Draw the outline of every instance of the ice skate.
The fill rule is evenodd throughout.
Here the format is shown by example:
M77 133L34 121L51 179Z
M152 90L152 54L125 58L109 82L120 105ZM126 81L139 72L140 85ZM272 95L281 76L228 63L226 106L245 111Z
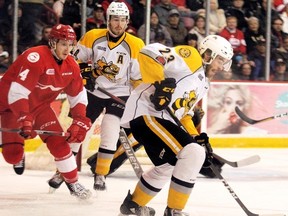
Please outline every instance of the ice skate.
M103 191L107 189L106 186L105 182L106 178L105 176L96 174L94 176L94 187L93 185L94 190L101 191Z
M56 189L58 189L64 181L64 179L59 171L57 170L55 174L53 175L51 179L48 180L48 183L50 187L49 192L50 193L54 193Z
M92 195L91 191L87 189L78 182L73 183L69 183L65 182L67 186L70 191L70 193L72 196L76 196L77 198L81 200L85 200L89 199Z
M164 214L164 216L189 216L189 214L181 211L181 210L172 209L168 207L166 207Z
M25 167L25 156L23 153L23 156L19 163L13 165L13 168L16 174L21 175L24 173Z
M155 211L153 208L145 206L144 207L140 206L132 200L132 195L130 194L130 190L129 190L127 195L123 203L120 207L120 213L118 216L132 215L143 216L153 216L155 215Z
M95 174L96 165L97 157L97 153L94 154L88 158L86 162L87 162L87 163L90 167L90 169L93 175L94 174Z

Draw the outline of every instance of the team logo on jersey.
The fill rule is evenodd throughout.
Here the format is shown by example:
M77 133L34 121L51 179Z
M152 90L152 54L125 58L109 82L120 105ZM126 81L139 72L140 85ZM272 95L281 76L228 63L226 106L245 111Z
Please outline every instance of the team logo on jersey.
M191 51L189 49L185 48L180 48L179 51L179 55L184 58L188 58L191 54Z
M106 59L103 56L101 59L97 60L96 65L96 70L97 74L105 76L107 79L113 82L116 82L115 76L119 73L120 68L111 61L107 63Z
M33 63L37 62L40 58L40 57L39 53L35 52L30 53L27 57L27 60L32 63Z
M175 111L181 108L184 108L184 112L183 116L186 115L193 106L197 100L197 95L195 91L196 90L193 90L189 92L185 92L182 98L177 98L172 105L173 110Z
M46 72L47 75L55 75L55 69L51 68L53 69L47 69Z

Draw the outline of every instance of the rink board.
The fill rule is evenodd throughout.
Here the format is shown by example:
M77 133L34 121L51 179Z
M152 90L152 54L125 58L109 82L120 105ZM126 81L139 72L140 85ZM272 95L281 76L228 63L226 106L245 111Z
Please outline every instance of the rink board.
M242 138L237 137L233 138L210 138L210 141L213 147L220 148L284 148L288 147L288 138L268 138L270 137L262 138ZM31 140L27 140L25 144L25 151L35 151L42 143L43 142L39 139L35 139ZM98 149L99 144L100 140L99 137L95 137L97 138L92 138L89 145L89 150L94 151Z

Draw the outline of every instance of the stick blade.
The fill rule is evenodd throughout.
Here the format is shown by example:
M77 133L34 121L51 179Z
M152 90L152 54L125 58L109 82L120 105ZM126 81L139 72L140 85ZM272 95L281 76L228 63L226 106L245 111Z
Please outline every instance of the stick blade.
M260 157L259 155L255 155L251 156L247 158L237 161L236 166L237 167L241 167L246 166L259 162L261 158Z
M260 161L260 156L256 155L250 156L246 158L242 159L238 161L230 161L214 153L213 152L213 157L214 157L220 161L225 164L228 164L230 166L234 167L234 168L246 166L256 163L259 161Z
M254 120L245 115L239 108L240 107L236 106L235 109L236 114L244 121L250 124L254 124L257 123L257 120Z

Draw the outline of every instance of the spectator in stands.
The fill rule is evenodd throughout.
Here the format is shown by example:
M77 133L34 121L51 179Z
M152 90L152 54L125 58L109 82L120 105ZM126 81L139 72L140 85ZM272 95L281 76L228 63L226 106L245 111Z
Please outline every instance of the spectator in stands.
M270 76L270 81L288 81L288 73L286 64L282 58L278 58L275 63L274 70L273 69L274 73Z
M233 48L234 54L233 58L233 62L234 66L237 65L239 66L246 58L246 43L245 41L243 32L241 30L237 29L237 18L234 16L230 16L226 18L227 26L218 34L228 40L231 44Z
M257 15L257 18L259 18L261 28L265 30L266 30L267 22L266 24L267 17L266 19L267 15L266 17L267 11L267 0L262 0L261 7L261 13ZM271 19L273 19L275 17L279 16L279 14L276 10L273 3L273 0L271 2Z
M247 62L243 62L239 68L239 72L240 72L238 76L238 79L244 81L251 81L252 79L252 71L253 69L250 63L251 62L245 61Z
M242 31L244 31L247 26L247 24L246 19L251 16L253 15L248 12L250 11L246 11L244 7L244 0L233 0L232 3L232 7L229 7L226 11L226 16L233 16L237 18L237 28Z
M160 32L156 32L155 37L155 43L160 43L164 45L166 44L165 34L163 32L159 31Z
M171 9L173 10L169 11L168 22L167 29L171 36L173 42L173 46L182 45L186 44L186 42L185 40L188 33L186 28L182 25L180 23L180 15L177 9Z
M5 20L8 16L8 7L9 3L10 3L12 2L6 3L9 1L1 0L0 1L0 23L1 25L1 20Z
M157 13L153 10L151 11L150 20L150 43L152 43L156 42L156 35L158 32L158 37L162 35L159 33L163 33L165 41L165 45L168 46L172 47L173 46L173 42L170 34L165 26L159 23L159 19ZM137 36L141 38L144 42L145 40L145 24L143 24L139 29L137 33ZM159 38L158 39L159 41ZM162 41L163 43L163 40Z
M44 26L42 30L42 36L41 40L36 43L35 45L48 45L49 35L52 29L52 26L48 25L46 26Z
M236 75L234 73L233 69L231 68L227 71L224 70L219 73L216 74L213 80L224 81L233 81L238 79Z
M101 4L96 3L94 7L93 16L89 18L86 19L86 31L88 31L95 28L97 29L102 28L106 28L107 26L105 17L104 13L104 9Z
M135 36L137 36L137 29L132 26L131 23L129 23L125 31Z
M232 7L233 4L231 0L227 1L228 0L220 0L219 3L219 8L223 9L225 12L228 8Z
M60 18L61 18L63 14L63 12L65 0L56 0L53 5L52 8L55 13L59 19Z
M180 16L183 21L184 25L188 31L194 26L194 19L197 14L197 12L193 11L189 8L188 8L186 4L186 0L171 0L172 3L178 6L177 7L177 8L180 13Z
M288 0L283 0L284 6L284 7L281 13L280 12L280 16L284 23L283 24L283 29L282 27L283 32L287 33L288 35Z
M169 15L169 11L171 11L173 9L177 10L180 17L180 13L177 8L177 5L176 5L172 3L171 4L171 0L161 0L161 2L155 5L154 9L155 11L158 15L160 24L167 26L168 24ZM184 25L181 19L180 20L181 23L184 27Z
M145 16L146 0L133 0L132 6L133 10L133 12L130 17L130 20L133 26L138 30L140 27L140 26L144 24Z
M8 69L9 65L9 55L8 51L6 51L4 47L5 47L3 43L2 45L0 42L0 75L1 75Z
M205 26L205 17L200 15L195 18L195 24L193 28L189 31L190 34L194 34L197 35L198 43L199 44L206 35Z
M272 59L275 61L279 58L283 59L286 64L287 69L288 67L288 36L285 36L283 40L283 47L272 50Z
M204 4L205 0L186 0L186 4L187 8L188 8L192 11L193 11L197 12L199 9L203 9L204 8Z
M287 4L287 0L275 0L273 1L272 1L274 6L276 10L276 11L281 13L284 9L285 7L286 2Z
M81 35L81 21L80 4L75 0L65 0L64 6L63 9L62 17L60 17L60 23L65 25L69 25L72 26L76 34L77 38L77 40L79 40Z
M197 49L198 49L198 37L197 35L192 33L188 33L186 39L186 41L187 45L191 46Z
M209 34L219 34L223 29L226 25L226 19L224 10L219 8L218 0L211 0L210 2L210 6L209 23ZM203 10L198 10L198 13L205 14L205 9L201 9ZM206 5L206 4L207 3L203 4Z
M248 18L247 23L248 23L248 27L245 31L244 34L247 47L247 53L248 55L251 51L255 50L257 40L265 39L265 33L263 29L261 29L260 25L259 20L257 17L251 16L253 17Z
M19 3L21 3L23 14L23 19L30 23L34 26L31 33L34 35L38 34L37 33L37 24L41 18L44 8L43 6L44 2L44 0L19 0Z
M95 4L99 4L94 0L87 0L87 4L86 13L87 19L93 17L94 13L93 15L94 11L94 8Z
M248 54L248 59L250 63L254 68L253 67L251 78L252 80L261 81L265 80L265 67L266 49L266 41L265 39L261 39L257 41L256 49Z
M258 17L259 14L260 16L261 10L261 0L246 0L243 2L245 2L243 7L244 7L246 11L249 11L249 14L252 16Z
M283 46L283 40L285 36L288 36L288 34L284 32L283 33L282 27L283 29L283 23L284 23L282 19L279 16L272 19L271 41L271 49L282 48Z
M22 4L19 4L18 11L18 42L17 40L18 48L18 53L21 53L29 47L33 46L35 43L36 39L34 33L33 35L34 29L34 24L23 18ZM8 15L9 15L6 20L3 20L2 24L1 22L0 35L0 40L2 39L4 43L8 48L9 53L11 53L12 49L13 27L12 29L13 11L12 5L11 3L8 7Z

